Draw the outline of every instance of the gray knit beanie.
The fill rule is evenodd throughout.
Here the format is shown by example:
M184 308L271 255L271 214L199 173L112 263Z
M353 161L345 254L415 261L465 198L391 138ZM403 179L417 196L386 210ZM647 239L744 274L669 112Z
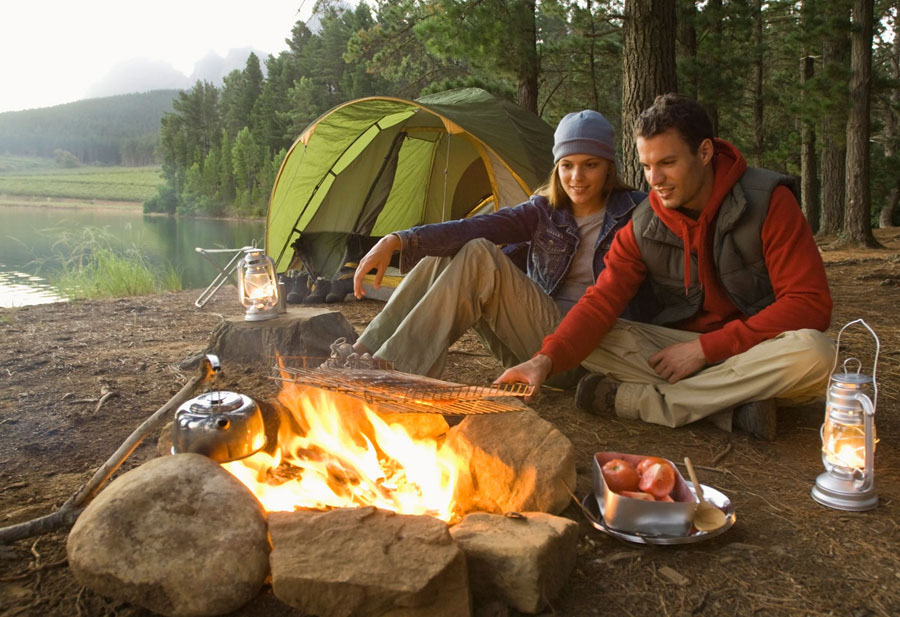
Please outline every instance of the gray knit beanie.
M553 148L554 164L558 162L563 157L576 154L587 154L615 161L615 144L614 129L601 113L591 110L568 113L559 123L554 134L554 144Z

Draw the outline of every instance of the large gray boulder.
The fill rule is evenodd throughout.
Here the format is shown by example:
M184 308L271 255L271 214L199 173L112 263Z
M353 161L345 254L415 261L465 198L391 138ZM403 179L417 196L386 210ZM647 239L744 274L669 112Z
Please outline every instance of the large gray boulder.
M469 416L459 424L450 429L444 447L452 449L462 461L468 461L468 470L460 475L456 499L466 511L480 511L497 513L535 511L558 514L567 507L576 479L574 446L568 438L534 411L522 404L523 411Z
M460 549L452 540L446 523L427 516L402 515L372 507L321 512L304 511L269 513L269 526L273 547L270 557L273 592L281 601L318 617L467 617L471 612L465 557Z
M228 472L206 457L195 454L180 454L155 459L117 478L91 502L76 522L68 537L67 552L70 567L78 582L100 595L126 601L167 616L207 616L224 614L238 609L257 595L267 577L269 545L264 511L250 491Z
M478 605L500 600L522 612L535 613L544 608L549 600L554 599L564 586L575 565L578 539L578 524L572 520L539 512L530 512L513 517L482 513L469 514L451 530L452 537L462 548L466 556L474 599Z

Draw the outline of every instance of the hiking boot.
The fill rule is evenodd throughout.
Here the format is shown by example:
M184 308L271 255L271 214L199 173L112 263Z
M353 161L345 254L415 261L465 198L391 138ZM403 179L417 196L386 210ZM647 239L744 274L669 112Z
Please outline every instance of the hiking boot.
M287 303L292 304L300 304L309 295L309 278L308 274L300 272L293 272L291 276L285 281L286 289L287 293L286 298Z
M312 290L302 301L303 304L315 304L324 303L325 299L329 292L331 287L331 280L321 277L316 280Z
M732 420L732 430L744 432L764 441L775 441L777 429L776 422L776 405L773 399L759 400L742 404L734 408Z
M589 373L580 379L576 389L575 398L576 406L583 410L596 415L615 412L615 399L619 382L598 373Z
M349 278L342 278L331 282L329 293L325 297L325 303L332 303L343 302L348 294L353 292L353 279L352 276Z

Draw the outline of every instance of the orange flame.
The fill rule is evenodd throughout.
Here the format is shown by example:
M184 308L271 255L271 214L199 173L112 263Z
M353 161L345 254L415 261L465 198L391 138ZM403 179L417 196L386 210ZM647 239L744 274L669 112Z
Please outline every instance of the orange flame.
M292 511L299 507L322 509L371 505L405 514L428 514L446 521L453 519L456 506L454 498L460 465L457 455L442 446L441 436L413 438L402 423L389 423L359 400L287 382L279 395L279 400L290 413L282 418L277 449L272 455L264 451L223 466L251 489L267 511ZM439 419L446 430L442 417L431 415L429 419Z

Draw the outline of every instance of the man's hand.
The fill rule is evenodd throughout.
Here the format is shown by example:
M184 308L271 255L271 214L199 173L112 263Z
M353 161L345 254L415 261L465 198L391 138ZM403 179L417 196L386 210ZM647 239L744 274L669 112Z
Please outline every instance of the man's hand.
M376 270L374 285L376 289L380 288L381 282L394 252L399 251L403 245L400 239L396 234L389 234L378 241L360 261L354 274L354 294L357 299L363 298L364 293L362 282L363 278L372 270Z
M693 341L675 344L661 350L649 358L649 363L658 375L672 384L692 375L705 367L707 362L698 338Z
M552 362L548 356L539 354L529 360L506 370L494 381L494 384L509 383L525 383L534 386L534 394L525 398L526 401L531 401L539 392L541 386L552 368Z

